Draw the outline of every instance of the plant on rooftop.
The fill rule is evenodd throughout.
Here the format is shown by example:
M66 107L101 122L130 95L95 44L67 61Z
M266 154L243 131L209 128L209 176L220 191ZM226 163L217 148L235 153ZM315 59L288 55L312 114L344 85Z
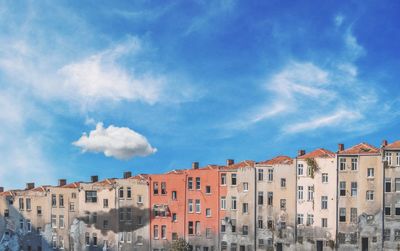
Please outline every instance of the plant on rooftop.
M313 158L306 158L306 162L308 166L309 167L311 172L310 175L311 173L311 178L315 178L314 177L315 172L319 171L319 167L315 159Z

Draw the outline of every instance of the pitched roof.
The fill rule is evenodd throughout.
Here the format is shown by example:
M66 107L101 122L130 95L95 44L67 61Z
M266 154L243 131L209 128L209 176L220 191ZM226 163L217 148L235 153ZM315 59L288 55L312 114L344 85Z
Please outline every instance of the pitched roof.
M275 158L268 160L259 162L256 164L265 165L270 165L287 164L291 164L293 163L293 159L287 156L276 156Z
M390 144L389 144L383 148L388 149L400 149L400 140L394 142Z
M254 167L256 162L252 160L246 160L235 164L229 165L222 167L222 169L235 169L247 167Z
M365 143L363 142L342 151L339 151L338 154L376 154L380 152L378 148L367 143Z
M307 154L303 155L297 158L299 158L299 159L316 158L330 158L335 157L335 153L331 151L321 148L319 148Z
M75 182L67 184L63 186L61 187L63 188L78 188L80 186L80 182Z

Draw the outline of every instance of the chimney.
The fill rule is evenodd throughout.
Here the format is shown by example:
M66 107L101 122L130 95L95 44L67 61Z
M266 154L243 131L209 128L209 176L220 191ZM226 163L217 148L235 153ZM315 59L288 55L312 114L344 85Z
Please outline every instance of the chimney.
M35 188L35 183L26 183L26 190L29 190Z
M338 144L338 151L344 151L344 144L340 144L342 143Z
M130 178L132 176L132 172L128 171L127 171L123 173L123 178L126 179Z
M305 155L306 151L304 150L299 150L298 153L298 157Z
M226 161L226 165L229 166L234 164L234 159L227 159Z
M67 184L67 180L65 179L59 179L58 182L58 186L61 186L59 187L64 186Z
M388 145L388 141L387 140L383 140L382 143L382 147L386 147Z
M199 162L192 162L192 169L198 169L199 167Z
M97 182L98 182L98 176L96 175L92 176L91 177L91 181L92 183Z
M4 187L0 187L0 193L3 192L4 192Z

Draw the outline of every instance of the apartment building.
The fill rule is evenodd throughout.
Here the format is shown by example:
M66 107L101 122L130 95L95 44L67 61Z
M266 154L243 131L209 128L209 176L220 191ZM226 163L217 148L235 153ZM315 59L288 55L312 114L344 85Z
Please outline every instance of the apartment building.
M300 150L296 159L297 173L297 193L296 208L297 226L296 230L297 242L297 250L333 250L335 246L336 232L336 185L337 179L336 164L336 157L335 153L325 149L320 148L306 154L304 150Z
M255 210L256 206L255 202L256 186L255 163L254 161L245 161L235 164L234 164L233 160L228 160L226 167L222 168L220 172L220 200L220 218L221 222L220 231L220 250L228 250L250 251L255 250L256 244L255 222L256 212Z
M382 153L384 164L384 202L383 206L384 210L384 229L383 236L384 248L388 250L400 250L400 140L389 144L385 139L382 144Z
M337 231L337 239L340 250L352 250L356 249L367 250L377 250L382 249L382 237L383 217L382 213L383 197L383 167L380 150L372 145L365 143L361 143L346 149L343 144L339 144L339 150L337 154L338 175L337 192L338 196Z
M260 162L256 164L256 227L257 245L256 250L290 250L294 248L296 204L295 196L296 184L296 169L293 159L287 156L278 156L270 160Z

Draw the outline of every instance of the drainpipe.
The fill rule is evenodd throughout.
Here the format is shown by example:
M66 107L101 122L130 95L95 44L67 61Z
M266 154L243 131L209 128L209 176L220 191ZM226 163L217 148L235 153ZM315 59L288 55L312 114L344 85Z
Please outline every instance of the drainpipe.
M149 249L147 250L151 251L152 245L152 238L151 233L152 229L151 225L152 217L151 210L152 212L152 202L151 197L152 199L151 192L151 188L152 180L150 175L148 178L148 198L149 204L148 208L149 212L148 210L149 230Z
M217 227L218 235L217 250L220 250L220 244L221 240L220 227L221 222L220 215L220 199L221 201L220 181L221 177L220 179L221 174L219 169L218 168L217 175L217 184L218 188L217 199L217 206L218 204L217 210L218 222Z
M386 186L385 182L386 174L386 167L388 166L388 162L386 160L382 160L383 169L382 173L383 179L382 185L383 183L382 196L382 212L381 210L382 218L382 228L381 232L382 236L382 250L384 247L384 243L385 241L384 236L385 218L385 192ZM382 150L381 152L383 158L385 155L385 151L382 146Z
M184 180L184 192L185 190L184 197L184 229L184 237L186 241L190 244L189 241L189 239L186 233L186 228L188 223L187 220L187 202L187 181L188 177L187 173L185 173Z
M296 157L295 160L295 190L295 207L294 228L294 244L296 249L297 241L297 202L298 198L297 195L297 191L298 185L297 187L298 177L298 157Z
M336 187L335 185L336 193L336 208L335 212L336 218L336 229L335 244L335 248L337 251L339 246L338 243L338 234L339 228L338 213L339 207L338 209L339 203L338 189L339 179L339 156L340 155L336 154L336 160L337 164L336 167Z
M254 177L254 185L255 183L254 190L254 223L253 221L254 227L254 250L257 250L257 210L258 206L256 205L257 201L257 171L256 167L253 167Z

